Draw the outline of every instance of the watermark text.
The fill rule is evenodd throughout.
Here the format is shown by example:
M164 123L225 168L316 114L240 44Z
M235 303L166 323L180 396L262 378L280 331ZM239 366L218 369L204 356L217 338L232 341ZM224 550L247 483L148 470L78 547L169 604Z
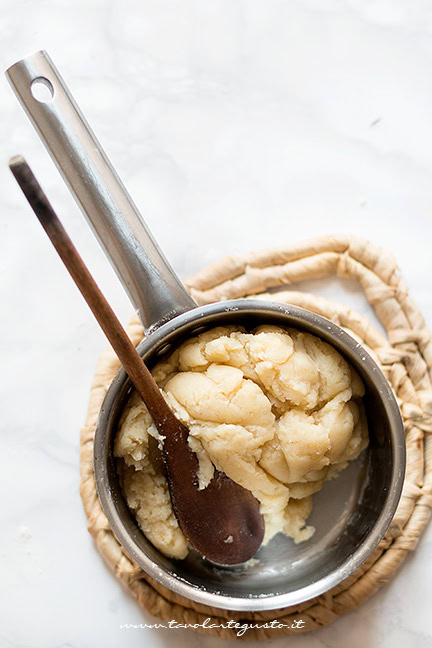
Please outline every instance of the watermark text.
M203 623L180 623L175 620L171 620L165 623L145 624L121 624L119 629L158 629L162 628L167 629L193 629L204 628L213 629L218 628L235 630L237 636L242 637L249 629L279 629L284 628L297 629L301 629L305 627L305 623L302 619L294 620L290 623L283 623L276 619L270 621L259 623L230 620L223 623L213 623L211 618L206 618Z

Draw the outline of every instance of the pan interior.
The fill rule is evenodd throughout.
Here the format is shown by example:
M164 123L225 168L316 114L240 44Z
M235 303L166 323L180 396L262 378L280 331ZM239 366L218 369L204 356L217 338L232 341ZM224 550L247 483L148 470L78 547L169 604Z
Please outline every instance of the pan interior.
M217 595L219 603L214 600L210 603L222 607L220 596L248 600L243 609L272 608L264 600L285 594L285 604L293 604L323 592L346 576L359 564L353 558L360 547L369 544L369 551L362 556L364 560L379 540L376 527L382 525L383 510L388 504L389 493L394 489L393 446L389 421L388 402L359 352L355 343L349 349L330 327L316 327L313 316L307 320L299 320L298 316L280 308L255 310L250 301L247 307L220 312L217 308L198 318L191 315L176 327L172 322L158 330L140 345L139 350L149 367L181 342L202 330L222 324L239 324L250 330L265 323L293 327L313 333L335 346L360 373L366 388L364 401L368 422L370 440L368 448L335 479L325 483L321 491L313 495L313 510L307 521L317 529L311 539L298 544L280 533L257 553L254 560L241 566L222 568L214 566L193 551L182 561L172 560L164 556L147 541L126 504L119 485L112 447L119 417L131 390L130 381L121 370L113 382L104 403L98 425L95 443L95 466L99 492L103 506L117 536L127 550L147 572L151 564L152 575L160 580L168 579L164 584L192 598L191 592L205 592ZM183 584L193 588L186 593ZM207 603L198 594L195 598ZM305 591L304 596L299 595L300 589ZM171 325L168 332L161 330ZM260 602L254 606L252 600Z

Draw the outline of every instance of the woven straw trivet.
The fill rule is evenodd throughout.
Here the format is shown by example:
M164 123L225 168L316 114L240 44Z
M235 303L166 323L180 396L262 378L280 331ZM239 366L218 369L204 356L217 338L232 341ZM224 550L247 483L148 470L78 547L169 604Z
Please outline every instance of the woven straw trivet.
M276 619L287 625L301 618L305 624L302 631L309 631L327 625L341 615L360 605L391 578L409 552L415 549L420 535L432 514L432 387L431 382L432 350L431 336L425 325L422 314L410 298L392 255L375 247L366 240L345 236L330 236L269 251L253 253L240 257L228 257L202 271L185 284L198 304L251 296L295 304L325 316L347 330L365 346L378 361L396 393L405 424L407 448L407 470L401 500L389 531L368 560L351 576L330 591L299 606L256 613L227 611L198 604L173 593L148 576L130 559L116 539L101 509L96 492L93 471L93 440L97 416L106 391L120 364L112 349L104 353L98 363L91 392L87 420L81 435L81 495L89 522L89 528L98 549L114 573L135 596L139 605L166 622L172 620L184 624L200 624L210 617L211 623L222 624L231 619L243 622L262 623ZM332 275L357 279L387 332L387 339L374 329L367 318L351 311L348 307L311 294L286 290L266 295L264 291L297 282ZM300 629L250 629L242 637L250 639L266 639L292 633L300 633ZM198 632L230 639L237 638L235 629L197 628ZM141 341L144 331L135 317L127 330L135 345Z

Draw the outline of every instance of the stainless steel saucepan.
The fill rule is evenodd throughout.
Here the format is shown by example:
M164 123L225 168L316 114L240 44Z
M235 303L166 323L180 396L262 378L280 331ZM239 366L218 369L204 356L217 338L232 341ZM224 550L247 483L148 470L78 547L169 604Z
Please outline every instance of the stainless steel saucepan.
M405 434L400 414L392 389L375 361L350 335L330 321L309 311L297 307L258 300L235 300L198 307L187 293L152 237L139 213L46 52L42 51L20 61L7 70L7 76L19 99L88 220L129 295L147 334L138 350L149 367L184 340L210 327L234 323L251 329L265 323L300 329L318 336L336 348L359 373L366 387L365 403L370 435L369 447L337 479L326 483L321 491L314 495L314 507L308 522L315 526L316 532L311 539L298 545L280 534L259 551L253 564L221 569L216 567L192 551L185 560L178 561L167 558L148 542L127 506L120 487L112 451L118 420L131 391L131 384L123 369L118 372L107 393L99 416L94 445L94 467L96 483L102 507L116 536L130 556L150 575L170 589L192 600L215 607L234 610L266 610L297 604L323 593L347 577L369 556L389 527L400 497L405 471ZM45 98L38 93L42 87Z

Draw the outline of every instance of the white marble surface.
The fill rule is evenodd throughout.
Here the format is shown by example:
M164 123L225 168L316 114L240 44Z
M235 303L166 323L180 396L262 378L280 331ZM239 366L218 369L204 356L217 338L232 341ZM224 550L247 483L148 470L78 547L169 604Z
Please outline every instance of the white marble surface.
M73 92L176 270L183 278L226 253L234 254L325 233L348 232L366 236L394 250L414 297L432 326L431 258L432 216L432 4L426 0L115 0L2 0L0 23L0 68L45 47L62 71ZM30 161L88 264L124 323L132 309L92 235L4 79L0 79L1 353L2 358L0 596L1 603L0 646L43 648L130 645L162 648L171 644L214 648L223 642L180 630L120 630L120 624L156 621L142 612L106 569L89 536L78 490L79 429L84 420L92 371L106 342L7 171L8 157L21 152ZM432 527L393 581L358 610L319 632L289 639L291 648L432 646L431 625ZM369 313L360 292L352 283L314 282L313 287ZM286 645L286 640L273 640L272 647Z

